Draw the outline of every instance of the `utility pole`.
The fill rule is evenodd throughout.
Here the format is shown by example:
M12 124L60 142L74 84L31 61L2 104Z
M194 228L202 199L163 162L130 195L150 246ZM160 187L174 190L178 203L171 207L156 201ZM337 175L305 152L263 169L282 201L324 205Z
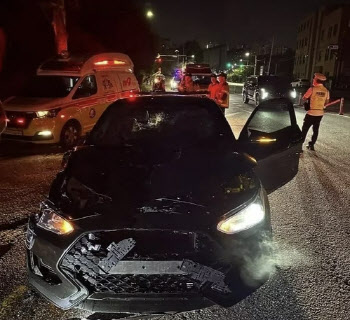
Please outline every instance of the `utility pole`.
M273 36L271 47L271 49L269 61L267 74L269 75L270 73L270 69L272 56L273 52L274 42L274 38Z
M64 0L56 0L55 2L51 2L52 10L53 10L52 23L55 35L56 51L57 54L61 54L63 52L68 51L68 35L66 29L66 22L65 5Z
M256 75L257 63L257 53L255 56L254 72L254 77Z
M66 29L66 19L65 4L65 0L52 0L48 1L46 0L42 0L39 2L42 10L44 14L51 24L52 25L55 37L56 53L60 54L63 52L68 51L68 35ZM77 6L79 3L75 0L76 1L71 0L71 5Z

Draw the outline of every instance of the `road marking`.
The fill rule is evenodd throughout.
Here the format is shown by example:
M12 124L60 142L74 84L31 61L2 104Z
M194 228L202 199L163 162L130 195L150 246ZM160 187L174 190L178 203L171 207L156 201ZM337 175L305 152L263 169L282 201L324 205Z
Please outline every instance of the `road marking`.
M251 113L245 110L242 110L242 111L231 113L227 115L226 116L226 117L230 117L240 113L245 112L250 114Z
M331 115L344 118L350 118L350 116L345 115L341 115L332 113L326 113L327 115Z

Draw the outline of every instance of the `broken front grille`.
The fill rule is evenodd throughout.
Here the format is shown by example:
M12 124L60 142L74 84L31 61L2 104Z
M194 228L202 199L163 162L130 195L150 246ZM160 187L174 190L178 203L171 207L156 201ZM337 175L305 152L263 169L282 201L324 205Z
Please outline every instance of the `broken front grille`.
M117 294L128 293L172 293L195 292L197 289L196 285L185 276L181 275L156 274L152 275L99 275L94 278L93 285L96 292L105 292L109 293L112 292ZM89 279L87 279L88 283Z
M124 293L186 293L198 290L198 284L180 270L183 259L193 259L197 261L205 261L208 265L210 257L215 260L215 245L202 235L189 232L175 232L160 230L144 230L140 231L130 230L115 231L92 233L87 234L80 238L62 259L60 266L63 272L67 272L87 286L91 293L98 292L106 292L119 294Z

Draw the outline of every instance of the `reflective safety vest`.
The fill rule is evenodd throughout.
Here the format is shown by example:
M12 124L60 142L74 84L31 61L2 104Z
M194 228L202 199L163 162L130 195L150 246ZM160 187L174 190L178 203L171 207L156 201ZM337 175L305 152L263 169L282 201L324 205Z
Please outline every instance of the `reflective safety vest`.
M317 85L319 86L314 86L312 89L312 93L310 99L310 109L307 113L310 115L317 116L322 116L324 113L324 107L326 103L327 100L329 100L329 92L327 88L326 88L322 85Z
M219 83L218 85L218 88L216 92L216 102L223 108L228 108L229 106L229 87L227 83L227 82L223 83Z
M212 83L210 84L208 88L209 94L209 98L214 99L215 99L217 90L219 89L219 84L218 82L214 84Z

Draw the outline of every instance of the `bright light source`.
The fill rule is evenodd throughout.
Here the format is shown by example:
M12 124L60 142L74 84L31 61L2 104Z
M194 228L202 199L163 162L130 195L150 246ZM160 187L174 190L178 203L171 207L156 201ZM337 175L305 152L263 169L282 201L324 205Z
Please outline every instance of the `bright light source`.
M115 60L113 61L114 65L124 65L127 63L124 61L119 60Z
M254 141L261 143L268 143L275 142L278 140L275 138L268 138L262 137Z
M256 200L252 203L237 213L236 213L222 221L217 225L217 229L222 232L228 234L233 234L241 231L246 230L260 223L264 220L265 216L265 210L260 196L258 196Z
M246 57L249 57L250 55L249 51L248 53L247 51L245 54Z
M108 61L106 60L102 61L100 61L93 63L96 65L107 65L108 63Z
M97 66L114 65L125 65L126 63L125 61L119 60L104 60L102 61L98 61L93 64Z
M228 68L231 68L232 66L233 65L229 62L226 64Z
M146 13L147 18L153 18L154 16L153 12L150 10L149 9Z
M191 58L195 58L195 55L192 55Z
M37 116L41 118L42 117L47 117L45 116L49 115L49 111L38 111L36 112Z
M52 135L52 132L48 130L46 130L38 132L38 135L41 136L48 136Z
M269 94L263 87L261 90L262 96L261 94L262 99L266 99L269 95Z
M68 221L57 215L53 209L46 207L41 210L42 214L39 221L37 225L42 228L60 235L63 235L71 233L74 229L72 224Z
M16 122L19 124L24 124L25 123L25 119L23 118L17 118Z
M294 99L297 97L297 93L295 89L294 90L290 92L291 97Z
M242 60L244 59L240 59L240 62L244 61Z

